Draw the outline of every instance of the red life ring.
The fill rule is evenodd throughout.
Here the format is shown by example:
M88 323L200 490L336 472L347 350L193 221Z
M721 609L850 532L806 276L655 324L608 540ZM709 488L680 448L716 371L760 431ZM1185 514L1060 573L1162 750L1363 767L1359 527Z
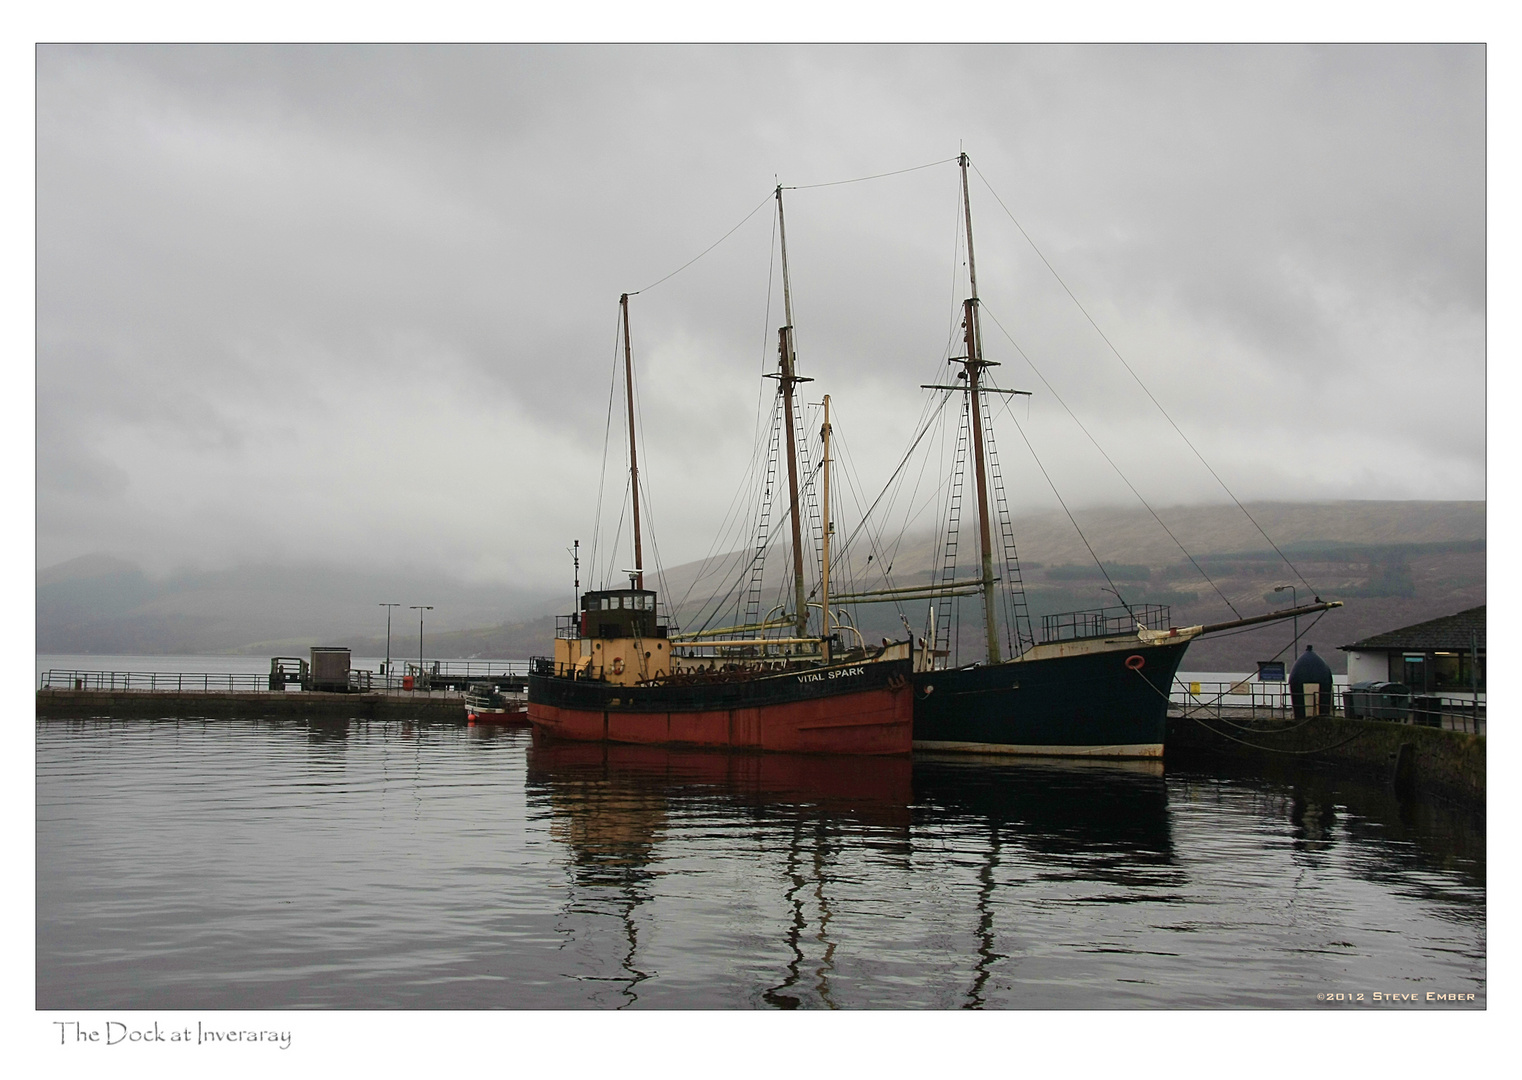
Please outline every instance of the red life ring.
M614 675L620 675L623 673L625 666L624 661L622 657L616 657L612 664L612 671Z
M1145 657L1139 654L1133 654L1126 659L1125 663L1125 667L1134 671L1140 672L1145 665Z

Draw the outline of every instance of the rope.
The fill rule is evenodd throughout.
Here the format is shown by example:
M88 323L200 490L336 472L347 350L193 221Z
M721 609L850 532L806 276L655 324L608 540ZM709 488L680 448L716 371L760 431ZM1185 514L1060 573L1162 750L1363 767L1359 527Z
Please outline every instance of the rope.
M1187 718L1209 731L1221 737L1259 751L1296 756L1302 756L1323 753L1346 745L1369 733L1367 732L1358 732L1346 739L1330 745L1309 750L1288 750L1264 746L1246 741L1216 730L1197 718L1192 716Z
M611 419L618 378L618 346L621 339L622 329L621 317L615 315L615 339L613 345L613 366L605 427L605 435L599 484L590 554L590 563L595 580L598 567L598 546L601 533L601 512L603 504L611 427Z
M785 190L800 190L833 186L860 182L899 175L959 160L955 157L908 168L844 180L803 185L785 186Z
M1082 422L1025 353L992 311L983 304L983 308L1022 358L1110 465L1111 467L1184 554L1189 561L1214 590L1236 617L1241 618L1241 614L1165 523ZM1006 412L1010 409L1012 402L1007 400L1005 404Z
M673 271L649 285L627 294L631 296L650 290L675 276L692 265L714 249L742 226L769 201L773 198L774 192L768 192L766 197L738 223L716 241L698 255Z
M1131 614L1131 607L1121 596L1117 586L1090 544L1035 451L1023 429L1011 412L1009 417L1016 427L1037 465L1080 538L1121 604Z
M938 407L930 414L889 478L883 489L863 515L856 527L847 537L841 546L842 550L847 549L866 525L877 506L885 496L919 444L933 427L952 392L947 392Z
M1071 290L979 170L973 166L979 177L1034 251L1101 338L1181 438L1231 499L1307 589L1316 592L1206 460L1144 383Z
M1288 750L1264 746L1248 742L1211 727L1186 709L1182 714L1181 718L1190 720L1214 734L1226 739L1263 752L1284 754L1294 756L1302 756L1320 753L1346 745L1369 733L1363 730L1340 742L1309 750ZM1308 717L1298 724L1272 732L1259 729L1249 729L1218 716L1216 719L1240 730L1261 734L1279 734L1297 730L1322 717ZM1155 693L1167 700L1167 696L1154 684L1144 676L1140 670L1133 669L1138 677Z
M739 222L718 239L693 258L676 269L652 283L628 294L632 296L652 289L680 273L708 254L742 226L769 201L776 197L774 188ZM903 169L844 180L788 187L784 190L800 190L842 185L893 176L928 168L957 160L956 158L951 158Z

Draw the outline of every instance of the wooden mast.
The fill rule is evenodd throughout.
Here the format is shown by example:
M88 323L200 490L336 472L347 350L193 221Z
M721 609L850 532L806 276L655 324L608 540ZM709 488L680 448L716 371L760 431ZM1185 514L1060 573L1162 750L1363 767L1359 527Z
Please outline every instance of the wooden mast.
M822 470L823 474L823 530L821 564L822 568L821 585L822 613L822 657L827 664L830 660L831 648L831 623L829 586L831 522L830 509L830 449L831 427L829 416L830 406L830 397L827 393L823 398L824 416L822 430L823 452Z
M784 400L784 410L795 589L795 616L796 638L806 637L808 616L803 568L802 533L797 469L796 436L794 425L794 385L805 380L796 376L796 356L794 350L791 299L785 236L785 221L783 215L782 188L779 184L776 190L786 325L779 330L779 380Z
M634 588L643 591L643 566L641 542L640 511L633 388L632 383L632 360L629 330L628 293L620 296L624 341L629 439L634 555Z
M982 358L980 329L967 168L969 159L964 151L959 157L963 190L968 262L971 294L964 304L966 355L963 362L967 379L973 438L979 518L979 534L988 662L994 664L1001 662L996 615L988 490L984 453L980 397L980 379L983 368L989 366Z

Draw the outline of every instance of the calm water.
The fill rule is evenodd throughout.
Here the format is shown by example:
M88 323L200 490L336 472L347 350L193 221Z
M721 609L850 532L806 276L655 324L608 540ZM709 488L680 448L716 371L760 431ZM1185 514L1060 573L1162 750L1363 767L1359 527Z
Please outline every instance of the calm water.
M1397 802L1378 785L1308 773L1229 777L1160 769L706 754L533 742L526 731L403 724L49 720L37 722L37 1007L45 1009L382 1008L1052 1008L1227 1007L1322 1008L1317 993L1383 993L1472 993L1485 1004L1486 909L1483 822L1432 804Z

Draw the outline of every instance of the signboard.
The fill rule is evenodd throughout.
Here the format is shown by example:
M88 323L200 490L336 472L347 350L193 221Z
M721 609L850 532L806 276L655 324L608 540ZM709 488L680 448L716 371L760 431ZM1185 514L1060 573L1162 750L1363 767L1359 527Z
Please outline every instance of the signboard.
M1257 661L1259 682L1277 682L1281 683L1285 681L1285 665L1283 661Z

